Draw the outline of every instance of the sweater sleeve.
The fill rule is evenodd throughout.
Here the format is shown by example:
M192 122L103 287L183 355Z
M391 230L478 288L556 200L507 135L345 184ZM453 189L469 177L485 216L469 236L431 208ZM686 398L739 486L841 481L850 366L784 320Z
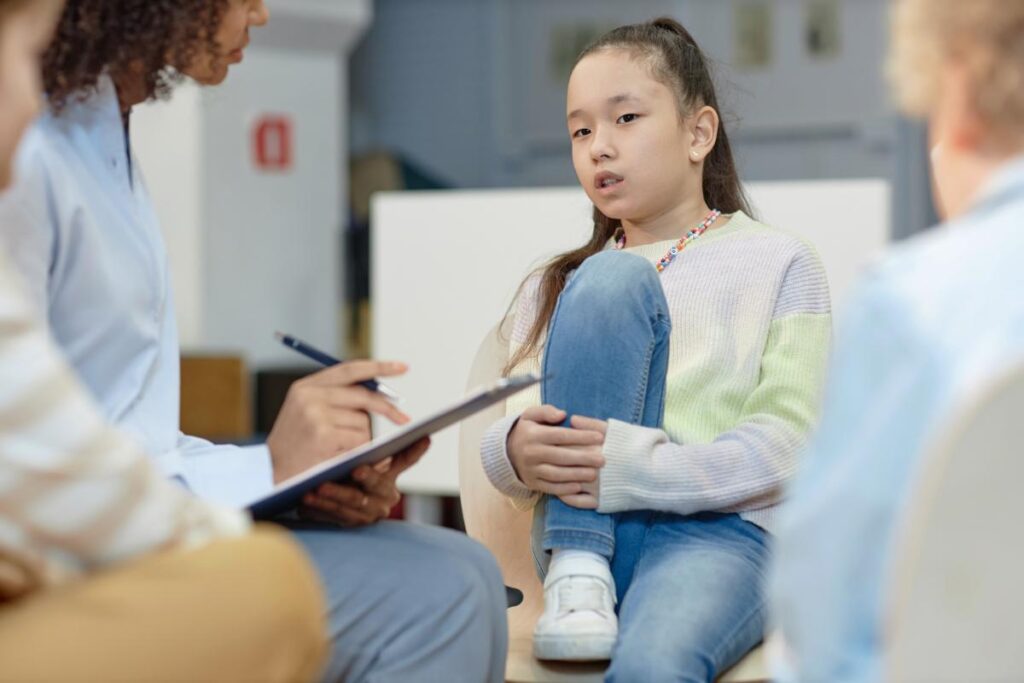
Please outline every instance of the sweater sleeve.
M4 254L0 254L0 399L0 571L8 581L0 581L0 598L24 592L47 576L81 572L162 548L195 546L215 537L245 534L250 520L240 512L207 504L163 477L142 451L104 421L50 339ZM21 567L21 577L11 584L11 567Z
M539 500L539 494L527 487L517 476L508 456L506 448L508 436L524 410L541 404L540 387L533 386L509 398L506 402L506 416L493 424L486 430L481 442L481 455L483 468L493 486L507 497L517 509L530 510ZM525 344L536 313L536 300L541 276L533 273L524 283L512 308L509 344L509 360ZM513 370L514 373L540 371L539 353L522 360Z
M705 511L738 512L766 507L780 500L783 487L795 473L798 460L816 418L831 334L830 296L824 270L814 251L807 247L792 259L779 289L762 356L759 383L746 399L735 427L708 443L672 443L664 431L610 420L604 448L606 463L599 477L599 511L608 513L647 508L685 515Z
M526 510L532 508L537 502L538 494L526 486L518 477L509 459L506 448L508 435L518 420L518 415L509 415L494 423L484 434L481 444L481 453L484 470L491 484L500 492L505 495L516 508Z

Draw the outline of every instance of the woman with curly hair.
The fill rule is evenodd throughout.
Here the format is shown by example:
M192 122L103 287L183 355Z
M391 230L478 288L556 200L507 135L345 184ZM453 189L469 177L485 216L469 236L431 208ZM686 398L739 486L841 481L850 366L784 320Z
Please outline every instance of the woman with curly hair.
M51 107L59 112L71 97L82 94L98 85L104 75L109 75L117 88L122 110L126 112L134 105L150 99L168 96L175 82L185 75L204 85L218 85L226 78L229 65L241 62L250 26L264 26L269 16L264 5L243 0L150 0L146 2L106 2L92 1L69 2L58 26L55 38L44 55L44 83Z
M44 326L28 302L14 267L0 248L0 464L0 679L5 681L124 680L201 680L305 683L316 679L327 652L322 596L315 573L301 549L280 530L250 530L249 521L238 512L201 501L165 479L136 444L107 425L47 335ZM10 185L14 148L41 106L39 56L50 39L63 3L59 0L0 0L0 193ZM210 647L211 636L232 632L230 647Z
M183 75L209 87L224 81L231 65L241 63L251 30L269 21L263 0L69 0L44 59L43 79L50 107L28 135L20 153L18 184L0 204L3 237L26 277L38 312L109 419L136 437L156 459L164 473L204 499L240 506L270 491L274 485L324 460L370 440L369 412L400 422L408 420L394 405L358 385L362 380L405 372L402 363L359 361L332 367L293 385L265 446L218 446L179 433L179 349L167 260L155 214L127 135L133 106L166 95ZM395 477L424 454L425 442L396 458L388 470L362 468L351 486L325 485L303 502L302 519L289 522L293 536L307 550L325 586L333 645L328 680L501 680L506 646L505 596L496 562L480 545L453 531L382 521L398 498Z

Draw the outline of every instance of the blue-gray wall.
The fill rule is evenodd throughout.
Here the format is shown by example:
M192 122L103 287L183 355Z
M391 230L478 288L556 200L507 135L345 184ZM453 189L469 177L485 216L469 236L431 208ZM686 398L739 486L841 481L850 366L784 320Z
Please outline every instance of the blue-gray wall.
M351 62L352 153L381 149L395 152L458 187L562 185L574 183L564 122L564 78L550 69L553 29L569 25L609 26L670 14L682 20L714 60L724 111L743 176L750 180L877 177L889 178L894 188L893 223L897 238L918 231L934 221L929 202L923 130L894 114L883 78L888 0L840 0L841 52L831 60L812 60L804 46L804 0L766 0L772 5L772 64L759 69L732 69L735 6L749 0L638 0L626 3L601 0L375 0L375 21Z

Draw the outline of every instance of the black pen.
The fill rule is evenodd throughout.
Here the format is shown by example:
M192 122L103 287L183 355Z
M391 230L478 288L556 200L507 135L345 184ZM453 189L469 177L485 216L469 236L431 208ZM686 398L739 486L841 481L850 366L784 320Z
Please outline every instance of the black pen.
M274 335L286 346L322 365L328 367L344 362L311 346L295 338L277 331ZM371 379L359 383L364 387L380 393L394 401L402 400L397 393L375 379Z

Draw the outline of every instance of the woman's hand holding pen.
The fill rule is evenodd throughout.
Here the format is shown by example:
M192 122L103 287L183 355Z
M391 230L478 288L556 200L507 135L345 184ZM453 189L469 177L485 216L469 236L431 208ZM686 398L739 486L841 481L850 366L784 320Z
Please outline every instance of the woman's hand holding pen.
M343 452L364 444L370 440L370 413L378 414L397 424L405 424L411 419L382 395L358 384L377 377L391 377L404 374L408 368L403 363L371 361L349 361L328 368L293 383L267 441L273 465L275 484L283 481Z
M511 464L520 480L531 489L545 494L557 496L570 505L583 508L597 508L596 485L600 468L604 466L603 448L605 422L574 416L572 420L573 428L561 427L567 413L553 406L546 405L527 409L510 432L507 442L507 450Z

